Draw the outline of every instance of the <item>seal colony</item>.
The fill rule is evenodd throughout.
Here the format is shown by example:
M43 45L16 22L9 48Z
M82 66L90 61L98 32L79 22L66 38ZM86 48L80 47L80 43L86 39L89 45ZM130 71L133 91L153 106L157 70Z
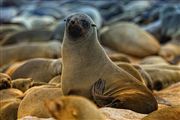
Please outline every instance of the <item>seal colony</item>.
M78 95L83 96L92 100L99 106L101 107L105 106L117 108L128 109L141 113L145 113L146 114L151 112L157 109L157 102L149 89L144 86L143 83L125 70L117 66L110 60L101 46L98 40L96 26L93 21L89 16L80 13L76 13L67 17L66 22L64 36L62 46L62 78L61 76L62 82L62 90L64 95Z

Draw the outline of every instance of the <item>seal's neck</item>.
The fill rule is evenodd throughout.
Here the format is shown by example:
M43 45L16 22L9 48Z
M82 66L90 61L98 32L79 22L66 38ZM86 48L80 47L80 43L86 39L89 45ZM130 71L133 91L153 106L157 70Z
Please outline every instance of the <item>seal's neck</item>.
M103 67L107 62L109 58L107 56L104 50L101 46L97 38L97 33L96 33L94 34L93 34L89 37L85 39L80 41L76 41L76 43L71 43L74 41L69 41L69 39L65 37L64 38L62 46L62 52L63 68L69 68L69 70L73 70L73 68L77 70L76 71L80 68L84 68L84 69L92 67L99 68Z

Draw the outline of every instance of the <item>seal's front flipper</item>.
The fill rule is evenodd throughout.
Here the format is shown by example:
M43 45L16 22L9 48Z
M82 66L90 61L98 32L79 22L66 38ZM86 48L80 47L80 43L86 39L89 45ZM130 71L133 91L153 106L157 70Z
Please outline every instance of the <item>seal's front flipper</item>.
M113 97L111 97L104 95L105 83L105 81L100 79L94 83L94 86L93 84L91 91L92 89L91 93L92 91L92 96L96 104L100 107L102 107L108 105L113 101Z

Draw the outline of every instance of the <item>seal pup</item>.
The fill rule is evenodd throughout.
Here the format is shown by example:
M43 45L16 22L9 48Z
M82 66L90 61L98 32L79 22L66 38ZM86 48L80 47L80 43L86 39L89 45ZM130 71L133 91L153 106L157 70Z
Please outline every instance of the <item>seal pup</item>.
M48 85L47 86L43 86L33 87L29 89L24 93L24 97L21 102L18 109L18 119L27 116L34 116L42 118L48 118L52 116L47 112L49 111L45 108L44 101L45 101L49 99L54 99L58 97L62 96L62 90L60 88Z
M30 88L33 84L33 79L31 78L20 78L18 79L12 80L11 85L12 83L12 88L15 88L21 90L23 92L24 92Z
M4 73L0 73L0 90L4 89L11 88L11 77L8 75Z
M47 100L45 103L45 105L52 116L57 120L105 120L105 118L103 114L98 110L97 106L87 99L83 97L77 96L62 96L62 97L52 100Z
M98 106L105 106L118 108L129 109L141 113L149 113L157 109L157 102L149 89L145 87L141 81L137 79L127 72L114 64L108 57L98 41L97 34L97 30L94 23L90 17L84 14L78 13L69 16L66 20L66 24L62 46L62 90L64 95L78 95L83 96L95 101Z

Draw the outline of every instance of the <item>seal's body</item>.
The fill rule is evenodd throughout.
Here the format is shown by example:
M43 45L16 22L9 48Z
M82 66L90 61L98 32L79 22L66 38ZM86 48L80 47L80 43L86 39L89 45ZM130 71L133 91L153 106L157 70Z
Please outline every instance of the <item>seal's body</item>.
M25 78L31 78L36 82L46 82L46 83L48 82L54 77L60 74L61 74L61 63L60 59L54 59L38 58L33 58L35 59L31 59L24 62L25 63L16 68L16 70L14 70L11 74L12 79Z
M130 109L142 113L148 113L153 111L157 109L157 103L151 92L146 88L140 80L138 80L130 74L121 68L115 65L108 57L98 41L97 35L97 31L95 27L94 23L91 18L86 15L82 14L74 14L67 18L65 31L62 49L62 58L63 62L62 73L62 88L64 95L79 95L84 96L90 99L95 101L99 106L107 106L112 107Z

